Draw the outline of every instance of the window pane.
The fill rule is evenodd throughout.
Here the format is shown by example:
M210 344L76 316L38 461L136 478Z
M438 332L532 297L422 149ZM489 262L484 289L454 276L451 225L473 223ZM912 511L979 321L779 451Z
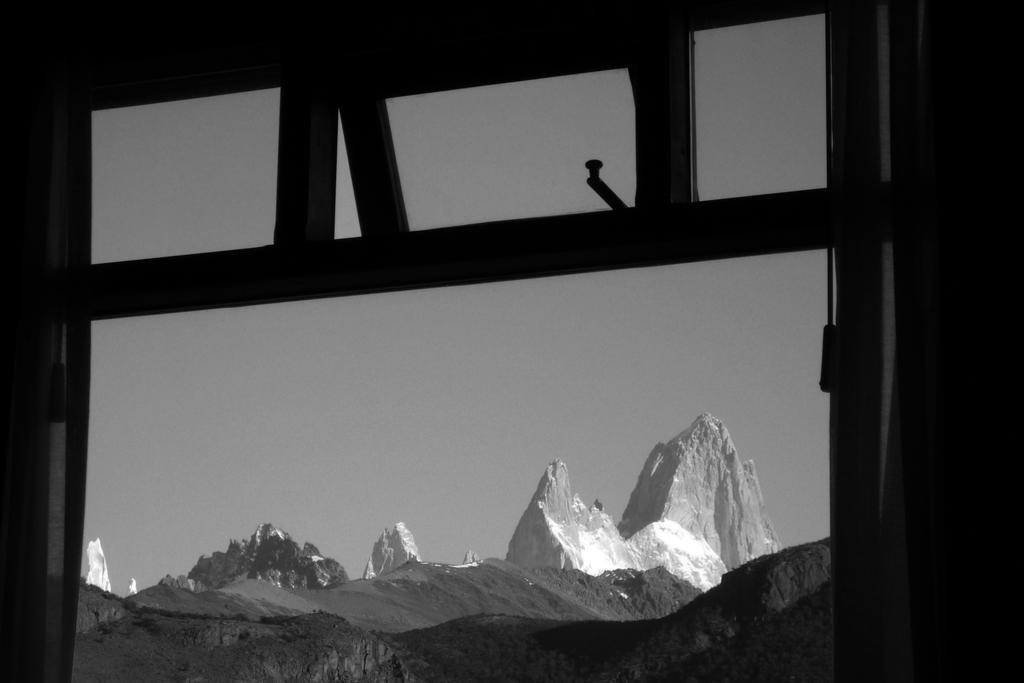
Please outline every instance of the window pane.
M402 518L416 534L428 559L457 563L468 545L484 556L504 556L509 536L545 465L557 456L566 461L580 491L603 499L607 512L620 517L644 459L654 444L684 430L701 412L710 411L727 424L742 459L754 458L769 514L786 545L827 536L827 395L819 391L821 313L824 309L824 253L819 251L700 263L94 322L86 535L102 538L119 593L134 575L142 588L170 573L186 572L199 554L263 521L292 525L357 576L380 526Z
M335 238L360 237L361 231L355 201L344 133L339 115L338 127L337 160L335 204Z
M585 161L594 158L603 160L602 179L629 205L633 204L636 186L634 109L631 86L626 70L613 70L389 99L387 105L405 204L411 230L490 221L603 210L609 208L586 183Z
M84 548L94 541L92 582L121 595L138 591L127 619L77 636L76 679L93 680L141 665L151 681L187 674L212 680L244 678L244 645L211 648L197 637L186 643L181 636L207 627L182 613L220 614L213 637L243 631L291 661L316 656L315 644L263 615L301 612L296 628L344 617L352 628L404 631L422 626L444 639L443 621L484 612L572 621L652 619L699 604L686 564L662 558L710 560L719 570L780 549L828 536L828 396L818 390L824 254L819 251L94 322ZM721 637L737 646L718 655L762 653L743 644L785 640L802 673L815 680L828 678L832 660L825 572L799 571L789 596L808 589L823 600L765 622L781 634L770 640ZM388 575L381 531L402 521L422 563ZM609 642L640 643L630 657L646 666L680 654L645 648L656 639L636 641L633 626L607 622ZM476 619L460 630L458 640L477 638L478 652L519 632L504 625L500 636ZM499 670L548 657L529 642L516 641ZM198 578L209 589L193 596L184 577L176 590L156 585L166 575ZM638 581L603 571L614 566L655 572ZM447 669L450 679L482 680L486 672ZM405 536L395 531L389 550L404 563ZM83 587L83 599L117 607L118 601ZM507 671L513 680L535 679L536 669ZM714 606L716 576L702 587ZM550 679L575 681L585 674L576 670ZM588 575L559 566L565 556ZM428 647L423 660L443 670ZM329 575L307 571L318 560ZM94 606L84 619L104 618ZM158 646L173 656L153 658Z
M825 15L816 15L697 31L694 35L694 92L696 147L697 195L703 200L825 187L826 183L826 118Z
M279 88L235 94L97 111L92 114L93 193L92 246L93 262L107 262L261 246L272 243L275 217L278 144Z

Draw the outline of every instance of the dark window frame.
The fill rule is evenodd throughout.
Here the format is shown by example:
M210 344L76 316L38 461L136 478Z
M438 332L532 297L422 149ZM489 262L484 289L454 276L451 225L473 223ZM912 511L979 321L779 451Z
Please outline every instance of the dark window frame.
M692 29L824 12L821 1L777 0L759 4L698 1L666 13L637 14L624 32L600 22L438 42L426 47L417 43L374 52L339 53L317 46L259 44L136 60L108 60L94 66L93 109L281 86L277 217L273 246L89 265L87 274L91 316L101 318L499 280L820 248L828 244L825 189L691 203L691 65ZM637 205L624 210L512 220L408 232L384 101L388 97L625 67L629 70L637 106ZM344 129L362 237L334 239L334 198L339 108Z
M647 17L636 23L630 36L557 30L527 36L533 47L528 59L511 60L512 46L524 44L523 34L445 43L432 58L408 68L415 46L360 57L373 60L375 79L351 77L352 54L268 43L148 59L104 59L93 65L93 110L274 87L282 87L277 217L274 243L265 247L88 265L78 271L91 320L554 275L826 248L828 244L828 189L693 202L691 149L692 31L696 29L824 12L823 2L783 1L760 4L754 15L735 2L692 2L692 11L675 10L666 22ZM388 97L625 67L629 70L637 105L637 206L623 210L525 219L408 232L383 100ZM339 108L345 133L363 237L334 240L334 194ZM70 416L80 431L86 429L87 413ZM85 472L84 438L74 458ZM82 525L84 498L79 509L69 511ZM683 82L690 88L669 89L668 84Z

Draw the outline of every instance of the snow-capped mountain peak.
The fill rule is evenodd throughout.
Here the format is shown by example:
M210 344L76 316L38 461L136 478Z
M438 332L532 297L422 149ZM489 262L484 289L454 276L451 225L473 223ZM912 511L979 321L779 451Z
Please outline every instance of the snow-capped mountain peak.
M597 499L590 508L572 491L565 462L556 459L548 465L509 543L507 559L522 566L573 567L594 575L616 568L647 569L659 566L705 590L717 584L725 571L757 556L778 550L779 544L773 528L763 510L763 500L752 461L741 462L725 424L709 413L703 413L667 444L658 444L646 460L621 521L617 527Z
M363 574L363 579L370 579L385 574L390 571L413 559L419 560L421 557L413 536L411 532L403 522L399 521L391 529L385 528L373 546Z
M752 461L741 462L730 435L723 422L709 413L703 413L687 428L666 444L658 443L648 456L627 504L618 530L628 539L652 522L671 519L698 538L704 538L730 570L755 557L776 551L781 547L773 526L765 514L763 497Z
M107 592L111 592L111 586L109 578L107 564L99 537L93 541L88 542L86 549L89 567L86 579L87 584L96 586Z
M509 543L507 560L525 567L542 567L575 568L593 575L616 569L646 569L661 565L704 589L716 584L724 569L714 552L702 545L681 529L657 528L640 537L635 544L623 538L599 501L588 507L580 496L572 493L565 462L556 460L548 466ZM673 542L680 548L675 554Z

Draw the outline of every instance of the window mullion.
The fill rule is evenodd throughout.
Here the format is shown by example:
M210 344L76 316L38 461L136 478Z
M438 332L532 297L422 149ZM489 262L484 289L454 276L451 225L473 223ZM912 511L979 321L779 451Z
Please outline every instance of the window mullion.
M377 98L366 88L345 85L344 96L340 97L339 108L342 126L345 136L353 190L361 229L363 236L374 237L408 231L408 224L385 103Z
M282 69L278 173L277 212L274 240L276 245L297 244L308 241L334 239L334 225L337 138L336 105L322 61L307 55L295 55L285 59Z

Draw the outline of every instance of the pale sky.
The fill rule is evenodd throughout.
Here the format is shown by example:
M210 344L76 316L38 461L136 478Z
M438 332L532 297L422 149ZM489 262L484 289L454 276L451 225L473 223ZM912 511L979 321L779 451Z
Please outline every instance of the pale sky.
M827 398L817 387L825 303L824 253L804 253L107 321L94 323L89 454L85 536L102 539L115 592L124 593L133 575L144 588L168 573L186 573L196 561L269 520L342 562L352 578L360 576L371 545L385 525L406 521L426 559L455 563L467 549L500 557L548 461L565 459L574 486L587 503L598 496L618 519L650 448L677 435L703 410L724 419L742 458L755 460L770 516L787 546L828 534ZM511 217L519 203L523 216L600 209L584 183L586 158L604 158L609 184L629 201L635 188L631 105L622 99L623 72L574 76L571 88L543 82L479 97L480 89L389 102L411 223L423 227ZM268 91L95 113L94 117L94 260L101 261L266 244L272 240L278 91ZM697 34L698 154L708 173L698 173L702 198L822 186L824 178L823 20L816 17ZM717 70L720 83L707 107L744 110L746 118L716 114L702 124L702 87ZM353 232L351 194L339 194L339 237ZM762 144L720 128L761 129ZM475 129L481 144L456 145ZM787 76L772 84L772 59ZM511 131L498 145L495 130ZM529 163L535 172L516 181Z

